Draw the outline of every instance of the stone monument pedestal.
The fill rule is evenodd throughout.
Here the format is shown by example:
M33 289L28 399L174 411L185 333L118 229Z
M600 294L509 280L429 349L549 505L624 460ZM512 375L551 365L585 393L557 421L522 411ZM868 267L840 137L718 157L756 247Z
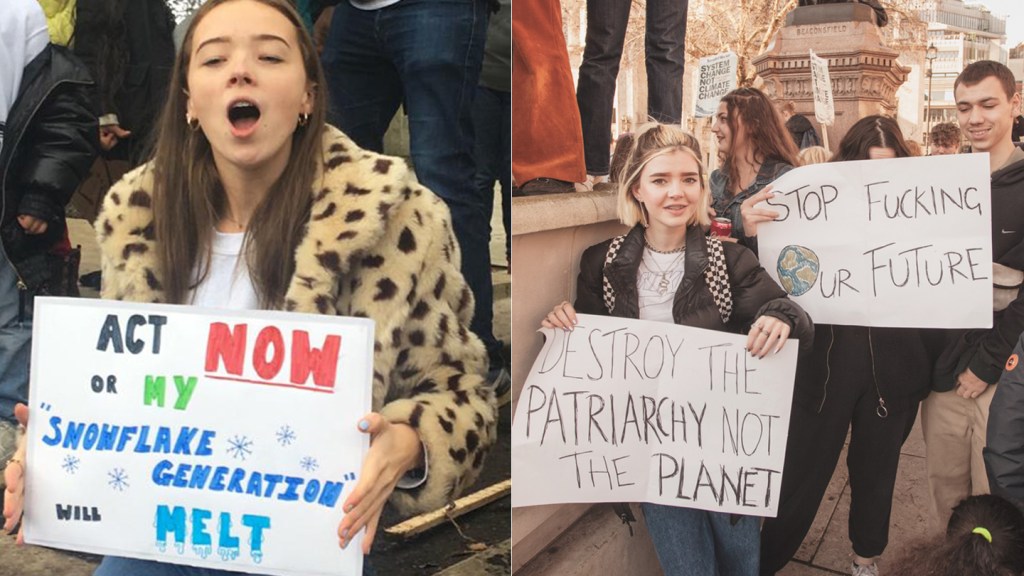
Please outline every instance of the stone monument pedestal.
M839 142L853 124L865 116L876 114L894 116L896 111L895 91L906 79L910 69L896 62L899 53L883 45L873 10L865 5L856 2L798 7L787 16L786 24L780 31L767 51L752 60L757 72L764 81L764 92L777 101L788 100L794 102L796 113L806 115L814 123L814 105L809 50L828 60L835 107L835 121L828 134L831 151L836 151Z

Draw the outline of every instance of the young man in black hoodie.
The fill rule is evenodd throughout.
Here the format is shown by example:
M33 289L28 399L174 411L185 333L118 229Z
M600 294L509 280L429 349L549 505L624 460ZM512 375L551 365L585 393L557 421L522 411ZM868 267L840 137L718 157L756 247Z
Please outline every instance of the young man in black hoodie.
M1014 297L993 313L993 328L949 331L944 334L943 348L935 367L932 392L922 405L922 425L925 438L929 486L938 526L945 526L955 505L970 495L988 493L989 487L982 457L989 411L997 381L1024 326L1024 298ZM990 161L992 210L992 246L994 263L1018 270L1024 268L1024 153L1012 144L1011 135L1014 118L1021 113L1021 96L1016 93L1013 73L1005 66L994 61L978 61L967 66L956 79L954 86L959 124L974 152L988 152ZM1006 268L995 267L999 273L993 275L995 285Z

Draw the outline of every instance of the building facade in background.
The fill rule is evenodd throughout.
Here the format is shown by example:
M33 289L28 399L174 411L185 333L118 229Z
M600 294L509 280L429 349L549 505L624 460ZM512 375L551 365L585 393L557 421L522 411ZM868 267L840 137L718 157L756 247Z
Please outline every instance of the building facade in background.
M1008 64L1009 52L1005 45L1006 18L992 13L980 3L966 3L962 0L925 0L919 15L928 25L928 43L937 47L937 56L931 67L932 74L931 91L927 96L931 101L930 116L926 118L931 124L956 120L956 110L953 89L954 80L967 64L981 60L992 60Z

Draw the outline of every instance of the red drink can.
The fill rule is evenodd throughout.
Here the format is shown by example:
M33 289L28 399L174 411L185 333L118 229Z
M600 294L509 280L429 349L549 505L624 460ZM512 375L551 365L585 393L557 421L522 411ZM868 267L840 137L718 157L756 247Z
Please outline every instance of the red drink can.
M717 217L712 220L710 230L711 234L721 237L730 237L732 232L732 224L730 219L721 217Z

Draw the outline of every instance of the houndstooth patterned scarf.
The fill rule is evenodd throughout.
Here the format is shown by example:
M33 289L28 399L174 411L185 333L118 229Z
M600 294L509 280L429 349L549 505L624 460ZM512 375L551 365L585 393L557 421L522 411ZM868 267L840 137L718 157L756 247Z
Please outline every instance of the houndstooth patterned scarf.
M705 270L704 277L723 322L728 323L731 317L732 309L732 296L722 242L717 238L711 235L707 240L709 260L709 265ZM602 280L603 298L606 309L610 314L615 306L616 296L605 271L609 265L617 256L626 235L614 237L609 246L603 267Z

